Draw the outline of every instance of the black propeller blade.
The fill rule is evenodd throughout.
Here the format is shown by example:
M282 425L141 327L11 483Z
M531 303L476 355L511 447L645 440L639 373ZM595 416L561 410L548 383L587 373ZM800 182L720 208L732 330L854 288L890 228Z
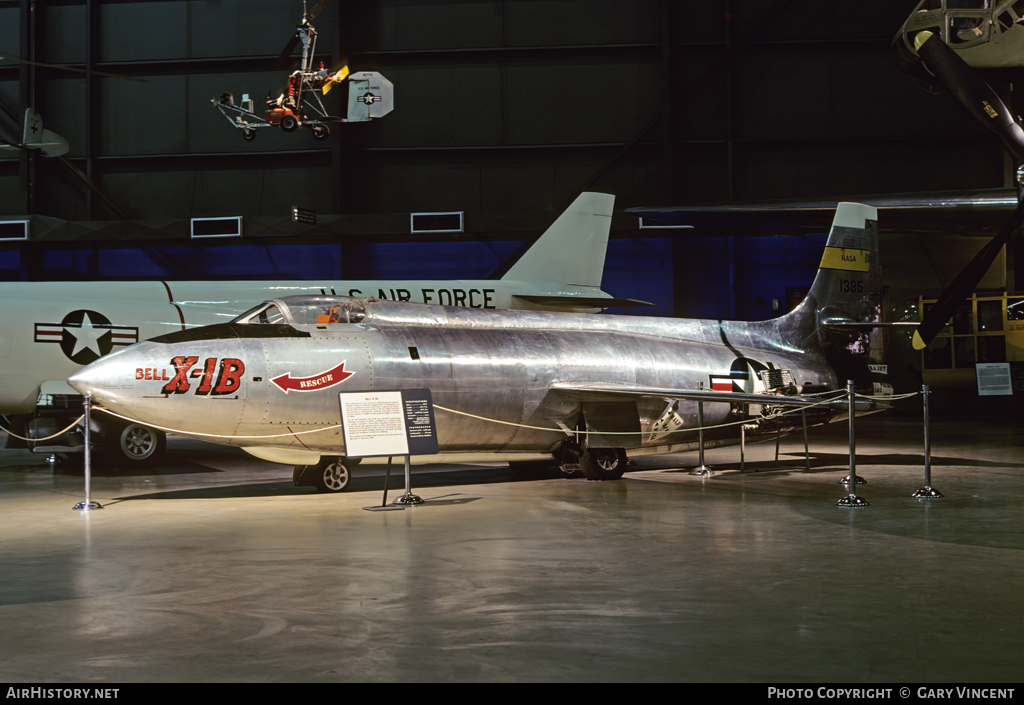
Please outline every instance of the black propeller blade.
M915 45L919 55L926 66L966 111L999 137L1018 165L1024 162L1024 130L1015 120L1012 114L995 92L956 52L930 32L920 32L915 38Z
M949 321L960 304L976 286L994 261L1000 250L1009 238L1024 222L1024 204L1018 206L993 239L982 248L946 289L925 316L913 335L912 344L915 349L920 350L926 347Z
M1018 165L1024 163L1024 131L991 87L958 56L954 50L928 32L921 32L915 38L915 46L924 64L964 108L984 125L998 135ZM975 256L948 287L924 317L913 337L913 347L919 350L925 348L949 321L960 304L977 285L1009 238L1024 223L1024 202L1021 202L993 239Z

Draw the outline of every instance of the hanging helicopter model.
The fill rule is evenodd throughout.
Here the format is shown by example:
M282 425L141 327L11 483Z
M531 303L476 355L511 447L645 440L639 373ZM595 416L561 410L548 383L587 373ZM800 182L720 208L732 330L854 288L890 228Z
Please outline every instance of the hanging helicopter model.
M245 141L254 141L257 129L277 127L289 134L301 127L308 127L317 141L326 140L330 134L329 123L364 122L387 115L393 108L393 84L379 73L366 71L350 74L347 66L334 73L327 70L321 61L319 69L313 68L317 33L305 12L295 35L302 44L302 56L301 67L289 76L287 90L274 100L269 92L262 116L254 110L254 100L244 93L240 104L235 104L233 95L226 91L211 101L232 127L242 130ZM346 79L350 82L346 118L330 115L321 98L336 84Z

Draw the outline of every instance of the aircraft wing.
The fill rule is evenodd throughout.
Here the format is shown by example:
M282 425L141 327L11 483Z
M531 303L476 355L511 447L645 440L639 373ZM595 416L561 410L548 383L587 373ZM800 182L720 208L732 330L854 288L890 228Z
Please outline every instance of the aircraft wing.
M919 232L948 232L969 235L993 235L1018 204L1016 190L1012 188L984 190L867 196L843 199L874 206L879 210L879 230L904 233ZM726 235L741 234L758 235L820 233L828 231L838 200L784 201L768 203L738 203L732 204L628 208L625 212L640 217L645 227L669 226L691 228L695 235Z
M802 395L782 395L745 393L711 390L680 390L664 388L609 384L577 384L555 383L552 389L591 401L606 401L610 399L634 398L658 398L666 400L674 399L718 403L744 403L796 407L794 408L822 407L840 411L848 411L849 401L845 394L835 397L830 397ZM890 408L890 405L868 399L855 399L854 405L857 412L880 411Z

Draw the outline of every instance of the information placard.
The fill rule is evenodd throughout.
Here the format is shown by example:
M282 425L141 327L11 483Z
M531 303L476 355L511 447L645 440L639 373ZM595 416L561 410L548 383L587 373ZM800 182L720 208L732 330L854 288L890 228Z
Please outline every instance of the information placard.
M1010 364L1006 362L1000 363L976 363L976 369L978 392L980 396L997 395L1012 395L1013 391L1010 369Z
M412 389L407 390L339 393L344 438L347 458L437 454L438 445L430 389Z

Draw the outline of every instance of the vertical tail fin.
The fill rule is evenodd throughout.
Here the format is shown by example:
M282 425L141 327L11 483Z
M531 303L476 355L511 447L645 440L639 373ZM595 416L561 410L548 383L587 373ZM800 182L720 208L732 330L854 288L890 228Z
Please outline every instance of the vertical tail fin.
M553 282L570 285L597 287L601 284L615 196L607 194L584 192L557 219L507 272L501 280L510 281Z
M857 325L880 320L881 310L881 280L878 259L877 208L853 203L839 203L817 274L805 299L795 310L783 318L785 328L796 335L802 347L813 342L807 338L817 338L817 345L824 345L830 330L867 331L867 327Z

